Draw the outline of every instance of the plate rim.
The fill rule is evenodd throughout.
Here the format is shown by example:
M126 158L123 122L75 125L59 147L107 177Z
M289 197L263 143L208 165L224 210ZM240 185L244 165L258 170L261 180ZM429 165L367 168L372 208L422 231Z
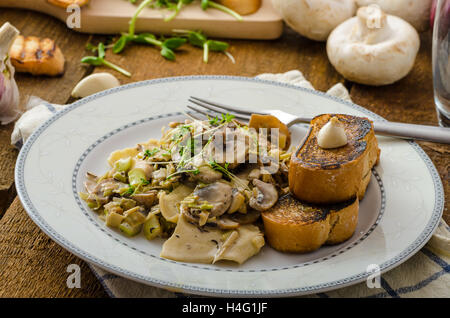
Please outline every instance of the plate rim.
M76 255L89 263L97 265L107 271L138 282L166 289L202 295L228 296L232 295L239 296L263 296L282 297L323 292L352 285L365 280L371 273L360 273L338 280L307 287L303 287L280 290L257 290L253 291L243 290L225 290L177 284L155 280L150 277L132 273L123 268L119 268L81 250L68 241L47 224L34 206L29 197L24 183L24 165L31 147L41 134L54 122L72 110L104 96L129 89L163 83L196 80L213 80L246 81L294 89L329 99L357 110L375 119L386 121L382 117L359 105L322 92L289 84L249 77L216 75L194 75L190 76L169 77L143 81L128 84L100 92L77 101L56 113L35 130L25 143L19 153L15 168L15 183L18 196L26 212L39 228L63 248ZM423 231L412 244L392 258L380 265L381 274L388 271L406 261L422 248L429 240L437 227L442 216L444 207L444 194L442 182L436 168L429 157L418 144L412 141L406 141L415 150L424 162L433 181L435 195L433 211L430 218Z

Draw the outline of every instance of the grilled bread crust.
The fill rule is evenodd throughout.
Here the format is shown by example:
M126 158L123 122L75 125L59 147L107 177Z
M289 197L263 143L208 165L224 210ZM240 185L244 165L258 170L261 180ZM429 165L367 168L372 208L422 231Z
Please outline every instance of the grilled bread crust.
M378 163L380 154L372 123L370 119L340 114L325 114L316 117L312 120L308 134L294 153L291 158L289 174L289 186L292 193L299 199L303 201L318 204L331 204L346 201L357 195L360 200L363 198L371 176L371 169ZM320 130L332 117L336 117L345 129L349 143L342 147L334 149L324 149L319 147L316 136Z
M325 244L338 244L350 238L355 231L358 220L359 200L355 197L348 201L339 204L322 206L308 204L300 202L290 194L283 196L271 209L262 213L262 218L264 223L265 235L270 246L282 252L289 252L304 253L316 250Z
M10 52L11 61L17 72L21 72L30 73L34 75L47 75L52 76L61 75L64 71L64 66L65 60L61 51L54 41L48 38L42 39L32 36L25 37L23 36L18 36L11 47Z
M90 1L88 0L47 0L49 3L63 8L67 8L70 5L79 5L80 7L87 4Z

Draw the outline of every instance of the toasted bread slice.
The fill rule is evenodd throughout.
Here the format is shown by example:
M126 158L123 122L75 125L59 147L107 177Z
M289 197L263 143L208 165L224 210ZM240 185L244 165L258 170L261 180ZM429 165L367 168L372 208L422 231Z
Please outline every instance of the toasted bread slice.
M319 248L324 244L338 244L350 238L355 231L358 220L359 200L355 197L348 201L339 204L322 206L306 204L299 201L290 194L284 196L270 209L262 213L266 238L270 246L282 252L291 252L304 253L313 251Z
M77 5L81 7L82 6L86 5L89 1L90 0L47 0L48 3L64 8L66 8L71 5Z
M61 75L64 71L64 66L65 60L61 51L54 41L48 38L42 39L32 36L26 37L22 36L18 36L11 47L10 52L11 61L17 72L21 72L30 73L34 75L47 75L52 76Z
M291 158L289 174L289 184L291 192L299 199L306 202L318 204L329 204L347 201L357 195L360 200L363 198L371 176L371 169L378 163L380 154L372 123L370 119L341 114L333 115L329 113L315 117L311 122L309 132ZM316 135L325 124L332 118L336 116L345 129L348 141L347 145L334 149L324 149L318 146Z
M217 2L225 6L242 15L248 15L258 11L261 6L262 0L217 0Z

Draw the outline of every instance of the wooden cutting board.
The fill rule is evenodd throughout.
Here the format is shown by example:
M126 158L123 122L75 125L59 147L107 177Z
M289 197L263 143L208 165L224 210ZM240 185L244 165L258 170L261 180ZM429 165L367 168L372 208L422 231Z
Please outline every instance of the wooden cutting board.
M273 8L270 0L263 0L262 7L255 13L244 17L244 21L241 22L222 12L214 9L202 10L198 3L193 3L183 8L177 17L169 22L164 22L164 17L170 15L171 11L161 10L145 9L139 17L136 28L137 32L148 32L160 34L171 34L173 29L203 30L208 36L223 38L254 39L274 39L279 37L283 30L283 21ZM110 34L116 34L128 30L128 23L137 6L132 4L127 0L91 0L89 5L81 8L81 27L73 30L85 33ZM45 0L0 0L0 7L9 7L29 9L45 13L55 17L65 22L72 13L50 4Z

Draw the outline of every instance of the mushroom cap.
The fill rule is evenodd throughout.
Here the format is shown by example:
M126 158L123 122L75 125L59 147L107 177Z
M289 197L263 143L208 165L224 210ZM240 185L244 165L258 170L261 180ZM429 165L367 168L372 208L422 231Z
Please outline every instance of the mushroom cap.
M432 0L395 0L397 1L389 0L356 0L358 7L362 7L367 6L371 4L376 4L380 6L383 11L387 13L392 15L397 16L405 20L411 24L420 32L426 31L429 27L430 13L431 6L432 4Z
M350 19L341 24L330 34L327 44L327 53L330 61L337 71L347 79L362 84L379 86L391 84L405 77L412 70L420 45L420 39L416 30L407 22L400 18L390 15L385 15L384 26L380 28L370 24L375 22L369 17L364 24L364 15L367 9L376 10L376 5L358 9L358 16Z
M293 29L302 35L312 40L321 41L325 41L332 30L342 22L353 16L356 11L356 5L354 0L272 0L273 5L281 15L287 24Z

